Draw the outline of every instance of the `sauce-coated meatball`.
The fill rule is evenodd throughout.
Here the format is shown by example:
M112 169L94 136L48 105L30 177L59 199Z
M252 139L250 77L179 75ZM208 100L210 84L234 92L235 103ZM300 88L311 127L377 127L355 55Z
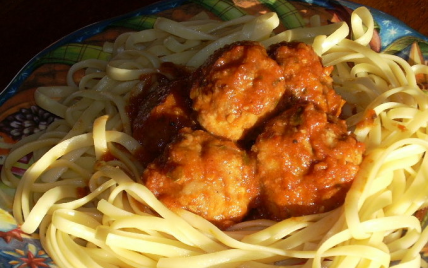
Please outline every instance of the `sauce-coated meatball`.
M179 208L194 212L222 228L226 228L232 224L240 222L257 200L259 191L258 184L254 177L254 163L248 156L245 150L240 149L235 142L217 137L203 130L197 130L193 131L188 128L184 128L173 142L168 145L163 155L150 164L143 174L143 180L145 184L155 195L159 200L172 210Z
M275 61L268 56L264 47L258 43L249 42L238 42L227 46L217 51L195 72L193 85L191 89L190 96L193 101L193 108L197 113L197 118L200 124L208 131L216 135L228 138L232 140L238 140L259 121L274 110L284 93L285 88L281 69Z
M141 150L137 152L137 157L142 164L146 165L152 161L161 154L168 143L172 141L182 127L188 127L197 128L196 120L192 119L192 113L189 95L189 82L186 78L156 84L139 104L136 115L132 122L133 137L137 139L141 145Z
M345 122L331 116L315 107L312 103L303 103L294 106L268 122L264 130L258 137L251 150L257 155L256 176L261 182L261 213L274 220L281 220L293 216L299 216L328 211L341 205L359 167L365 146L348 133Z
M330 75L334 67L324 67L319 56L314 51L311 46L304 43L294 42L287 43L283 42L271 46L268 50L269 55L280 64L283 71L287 92L290 92L294 99L300 101L312 102L318 108L324 111L338 116L344 103L343 99L334 90L332 86L332 79Z

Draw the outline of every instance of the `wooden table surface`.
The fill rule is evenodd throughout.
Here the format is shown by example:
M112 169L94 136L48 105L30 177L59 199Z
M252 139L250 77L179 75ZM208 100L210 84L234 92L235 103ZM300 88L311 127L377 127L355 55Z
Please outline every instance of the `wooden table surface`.
M65 0L57 1L53 0L35 1L16 0L10 1L0 1L0 46L2 54L0 58L0 90L6 87L22 66L36 54L60 38L80 28L92 23L127 13L154 2L154 0L126 0L122 1L112 0L93 0L81 1ZM354 2L370 6L394 16L421 33L428 36L428 28L426 24L428 20L428 0L354 0Z

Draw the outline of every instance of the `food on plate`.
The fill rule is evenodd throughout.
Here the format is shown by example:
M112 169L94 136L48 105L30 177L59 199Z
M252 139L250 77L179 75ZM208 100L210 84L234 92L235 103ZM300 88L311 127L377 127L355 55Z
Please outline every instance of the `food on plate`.
M177 79L168 80L160 76L160 82L151 83L136 96L138 103L131 98L131 106L139 106L137 117L131 119L133 123L133 135L142 145L142 150L154 160L143 173L143 182L164 205L173 210L185 209L201 216L223 229L239 222L253 210L251 217L266 218L279 221L290 217L326 212L341 206L361 163L364 146L348 131L346 122L338 118L344 100L332 89L331 68L323 67L319 57L310 46L300 42L283 42L266 48L257 41L239 41L219 49L191 74L184 73ZM191 133L185 126L200 130ZM149 150L154 146L159 150ZM200 126L193 121L197 120Z
M396 264L400 267L425 267L426 263L419 253L428 240L428 230L423 228L414 213L428 204L427 192L420 190L427 188L427 121L428 95L418 87L416 76L428 73L427 66L410 64L397 56L374 52L369 46L376 25L369 11L362 7L353 11L349 26L345 22L323 25L314 17L307 28L278 31L279 19L276 13L244 15L223 23L201 12L184 23L158 17L152 29L120 35L113 44L104 46L113 57L108 60L84 60L74 65L68 74L67 85L41 87L34 92L37 105L59 117L46 130L25 138L16 144L4 163L1 176L3 182L16 189L12 212L22 231L29 234L37 232L43 247L59 267L297 267L387 267ZM213 132L222 124L202 114L210 108L197 100L212 100L222 107L224 96L204 92L202 76L195 84L185 78L198 69L214 82L228 77L216 68L216 61L224 55L232 59L225 48L252 51L285 78L267 80L285 85L285 92L272 94L260 105L267 110L242 113L251 118L253 131L237 120L233 136L225 137ZM286 195L310 204L309 215L299 216L271 183L272 177L263 175L275 169L275 151L281 152L285 146L300 156L299 170L286 170L282 173L300 172L306 167L320 175L337 169L344 174L338 183L319 186L311 198L322 200L315 208L307 198L300 199L299 191L307 190L304 179L297 179L297 190ZM158 155L153 159L144 158L143 138L132 131L138 127L131 118L142 116L141 134L150 131L158 117L174 126L165 135L173 139L163 142L164 134L150 138ZM186 186L204 193L209 174L228 174L226 188L198 204L211 206L191 209L194 196L187 195ZM35 161L20 178L11 171L19 159L31 153ZM165 111L174 111L190 120L179 127ZM247 208L264 212L275 220L245 214ZM218 202L223 219L211 222L202 216L215 217ZM230 194L236 210L228 210L222 201ZM244 195L240 178L250 178L253 171L255 179L246 181L249 189ZM256 87L246 85L243 89L258 92L257 76L249 75ZM230 111L225 107L211 112L227 119ZM142 107L132 105L146 98L158 100ZM311 65L293 64L295 53ZM204 165L212 159L223 159L222 165ZM336 195L345 200L341 205L328 197ZM190 96L181 107L178 96ZM283 140L282 145L275 145L270 136ZM76 73L83 70L86 76L76 81ZM240 98L238 104L248 107L247 98ZM301 82L310 80L310 84L302 91ZM193 177L195 168L205 175ZM221 83L210 88L217 92ZM209 59L216 50L221 54ZM183 179L192 182L183 187ZM349 178L356 175L349 188ZM229 123L240 116L232 115ZM270 103L277 102L280 111ZM174 70L180 64L184 69ZM222 181L215 176L214 183Z

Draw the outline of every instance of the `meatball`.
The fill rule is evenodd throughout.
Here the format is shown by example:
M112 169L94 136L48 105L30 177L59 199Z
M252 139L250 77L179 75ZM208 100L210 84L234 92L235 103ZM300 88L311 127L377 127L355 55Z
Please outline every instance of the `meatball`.
M315 53L311 46L304 43L294 42L283 42L278 44L273 45L268 49L268 53L282 68L286 86L286 91L290 93L295 100L302 101L312 102L315 106L323 111L339 116L344 102L340 95L337 94L332 87L332 79L330 75L333 69L333 66L325 67L323 66L319 56Z
M285 89L282 71L278 64L268 56L264 47L260 43L247 41L230 44L215 52L194 74L194 81L189 95L193 101L193 108L197 113L197 118L202 127L213 134L233 140L240 140L246 132L274 110L284 93Z
M255 205L259 191L258 183L254 176L254 162L250 159L245 150L240 149L235 142L217 137L203 130L192 130L184 127L174 141L168 145L164 153L147 167L143 174L143 181L159 200L172 210L179 209L185 209L201 216L223 229L235 223L240 222L250 209Z
M356 140L353 136L348 133L345 122L320 110L312 103L300 103L285 111L268 122L264 130L258 137L252 149L256 156L256 178L260 180L261 194L261 204L260 213L265 216L274 220L280 220L290 217L325 212L333 209L341 205L359 167L364 149L364 145Z
M140 77L140 82L133 89L128 100L127 112L131 119L135 119L135 118L139 112L141 106L146 100L150 94L154 94L153 91L156 91L165 86L173 81L180 79L185 79L190 77L191 71L181 66L179 66L169 62L165 62L160 65L159 70L155 73L145 74ZM149 104L153 107L158 104L159 101ZM189 90L187 89L187 95ZM162 93L158 95L160 97ZM150 98L154 99L153 96Z
M168 143L171 142L181 128L186 127L196 128L197 124L192 115L191 102L189 96L189 81L185 76L184 78L166 82L154 83L149 92L145 92L145 97L138 101L139 105L135 117L132 121L132 135L142 144L141 149L136 155L139 160L144 166L151 162L159 155L160 155Z

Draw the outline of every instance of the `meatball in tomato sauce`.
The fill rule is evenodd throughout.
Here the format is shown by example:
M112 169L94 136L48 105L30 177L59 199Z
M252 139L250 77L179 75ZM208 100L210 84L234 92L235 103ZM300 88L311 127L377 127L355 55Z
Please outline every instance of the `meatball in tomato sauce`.
M282 67L285 83L286 91L290 93L294 100L301 101L312 102L318 108L324 111L337 116L340 115L344 100L334 90L332 86L332 81L331 74L333 67L331 66L327 67L323 66L320 58L315 52L310 45L298 42L283 42L271 46L268 50L269 55ZM288 106L294 102L289 102L284 106Z
M248 42L238 42L227 46L215 52L194 74L194 81L189 95L193 101L193 108L196 112L198 121L205 129L213 134L233 140L239 140L251 128L275 109L285 91L285 87L281 69L277 63L267 55L266 49L259 43L247 41Z
M246 151L238 147L235 142L217 137L203 130L192 130L184 127L174 141L168 145L164 153L147 167L143 174L143 180L148 188L163 203L172 210L185 209L201 216L221 228L226 228L232 224L240 222L248 212L255 205L259 191L258 184L254 177L254 166Z
M261 202L260 213L274 220L280 220L294 216L299 216L329 211L341 205L358 169L361 162L364 145L356 140L348 131L345 122L320 110L312 103L300 103L285 111L268 122L264 130L258 137L252 149L256 156L256 177L261 183Z
M143 92L144 96L139 103L138 108L134 108L136 114L132 122L133 137L137 139L141 145L141 150L137 152L137 157L144 166L154 160L157 156L161 154L168 143L172 141L182 127L187 127L196 128L197 124L192 115L191 102L189 96L189 90L190 86L189 81L184 75L184 78L175 79L171 81L167 80L160 83L156 83L150 86L149 92Z

